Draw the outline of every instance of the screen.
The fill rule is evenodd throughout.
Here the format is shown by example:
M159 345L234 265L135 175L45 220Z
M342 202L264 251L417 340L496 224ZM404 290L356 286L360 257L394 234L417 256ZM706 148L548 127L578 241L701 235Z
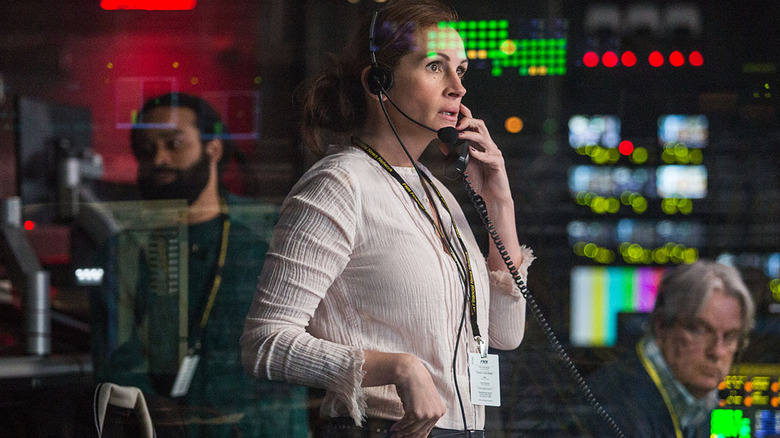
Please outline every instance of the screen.
M610 266L577 266L572 269L570 289L571 299L570 340L573 345L579 347L607 347L616 345L618 326L617 322L618 312L650 312L653 308L658 287L664 268L656 267Z
M657 168L657 193L660 198L669 198L674 197L692 199L704 199L707 195L707 189L708 175L706 167L702 165L664 165Z
M590 116L582 115L575 115L570 118L568 123L569 137L569 143L574 148L586 146L596 145L609 148L614 148L618 146L620 142L620 120L617 116L609 115L594 115Z
M625 218L614 222L598 221L572 221L567 224L567 235L570 245L574 245L580 242L594 243L601 246L616 247L625 242L636 243L648 248L659 247L669 243L680 244L690 247L698 247L704 244L705 228L703 224L695 221L675 221L665 220L659 221L632 219Z
M691 148L702 148L706 146L708 142L709 128L707 116L702 115L664 115L658 118L658 135L659 145L663 147L673 147L677 145L681 145Z
M15 117L15 135L17 162L17 175L19 195L24 206L33 205L54 206L54 208L42 208L37 211L25 210L25 218L47 223L56 217L56 207L58 188L58 166L63 159L70 157L83 158L85 152L91 149L92 121L89 109L26 97L19 97L16 102Z
M655 178L657 174L644 168L632 168L615 166L576 165L569 168L568 183L570 193L574 195L584 192L590 192L602 196L619 196L625 192L639 193L648 197L655 197L657 192Z

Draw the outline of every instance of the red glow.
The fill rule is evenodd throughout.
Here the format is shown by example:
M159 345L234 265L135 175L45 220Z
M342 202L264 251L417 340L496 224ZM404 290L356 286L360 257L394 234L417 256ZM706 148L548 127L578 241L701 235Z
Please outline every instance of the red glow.
M607 67L611 68L616 66L618 62L618 58L616 54L612 51L608 51L603 54L602 59L603 64Z
M634 150L634 146L632 142L628 140L624 140L619 143L618 150L622 155L626 156L630 155L633 151Z
M621 56L621 62L624 66L628 67L632 67L636 64L637 60L636 56L633 52L629 51L625 51Z
M682 66L685 62L685 58L683 54L681 52L677 51L673 51L669 56L669 60L670 64L676 67L678 67Z
M599 62L599 57L595 52L589 51L584 54L583 58L583 62L586 66L591 68L597 66Z
M28 231L30 231L34 229L35 228L35 224L33 221L27 220L28 221L24 221L24 229Z
M105 10L117 10L121 9L144 10L191 10L195 8L197 0L101 0L101 8Z
M703 58L702 54L698 51L694 51L690 53L689 57L689 61L692 66L696 66L696 67L704 65L703 64Z
M655 67L659 67L663 65L664 63L664 58L663 56L660 52L656 51L652 51L648 57L648 60L651 66Z

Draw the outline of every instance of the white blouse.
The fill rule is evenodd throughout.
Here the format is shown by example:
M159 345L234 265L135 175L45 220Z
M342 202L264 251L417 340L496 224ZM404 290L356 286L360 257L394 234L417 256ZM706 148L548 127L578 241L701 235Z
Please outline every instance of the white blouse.
M283 204L241 340L244 367L251 375L327 389L320 414L327 417L350 416L358 423L364 416L399 420L404 413L394 385L361 388L365 350L412 353L424 362L448 410L436 427L459 429L464 428L452 367L457 341L457 381L469 429L484 429L484 408L470 403L467 352L477 351L464 301L466 292L456 264L445 249L432 224L400 184L363 150L346 146L316 163L294 187ZM430 176L446 201L469 254L476 285L480 335L495 349L514 349L522 341L525 323L525 301L508 272L490 272L456 199L438 180ZM395 169L418 195L425 207L429 205L413 167ZM463 256L448 214L432 192L445 228L462 260ZM533 257L531 250L523 247L523 264L517 267L524 278ZM459 342L456 338L462 320L464 325Z

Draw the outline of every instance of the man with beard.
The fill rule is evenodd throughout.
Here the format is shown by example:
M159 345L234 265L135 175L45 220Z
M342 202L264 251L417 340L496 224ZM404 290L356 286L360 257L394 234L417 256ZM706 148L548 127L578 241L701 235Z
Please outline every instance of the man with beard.
M152 322L156 299L151 292L159 262L149 244L139 255L137 284L133 301L134 327L123 330L133 334L128 341L112 347L105 300L95 299L93 341L96 379L121 385L137 387L144 391L159 437L170 436L210 437L264 437L269 436L306 437L308 433L305 388L281 383L252 379L243 372L238 341L268 245L259 232L248 226L247 218L258 224L265 213L250 201L226 192L219 183L232 148L227 129L216 111L204 99L181 93L173 93L149 99L139 112L131 134L131 148L138 162L137 184L141 196L148 200L185 200L187 206L188 266L187 287L187 355L181 360L178 352L160 345L171 345L163 337L178 332L178 320ZM173 366L161 367L154 364L172 362Z
M749 334L754 324L755 307L751 294L736 269L716 262L702 260L688 265L681 265L667 271L659 285L654 309L650 315L645 336L636 344L635 354L629 358L605 366L591 375L588 380L594 394L625 435L638 438L668 437L687 438L706 438L710 436L710 415L718 402L717 387L730 371L736 353L746 347ZM593 437L614 436L606 421L593 421Z

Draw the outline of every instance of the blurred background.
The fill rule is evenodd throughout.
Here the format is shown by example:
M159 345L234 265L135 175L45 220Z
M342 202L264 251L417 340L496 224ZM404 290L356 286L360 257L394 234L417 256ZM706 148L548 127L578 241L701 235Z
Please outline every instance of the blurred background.
M739 267L758 303L758 320L751 345L740 361L770 365L765 373L777 383L780 366L780 129L779 119L780 3L774 0L737 1L581 1L453 0L470 60L464 103L485 121L506 159L516 204L519 238L536 252L528 286L551 327L581 371L586 374L631 345L641 333L645 313L652 309L656 284L664 268L708 257ZM344 44L358 18L382 5L371 0L37 0L5 0L0 7L0 197L3 215L2 256L0 260L0 436L72 436L73 396L92 383L88 291L98 280L83 262L91 247L84 236L112 229L106 223L85 221L84 203L130 199L137 168L128 144L134 114L146 98L172 91L192 92L209 100L225 118L239 151L225 176L225 185L234 192L275 207L313 160L300 143L298 110L292 98L297 85L332 62L330 55ZM489 410L487 426L501 436L577 436L577 416L589 407L531 316L528 335L519 350L502 353L502 407ZM775 435L762 435L755 421L749 436L780 436L777 384L768 404ZM452 184L486 249L489 240L462 189ZM435 150L423 157L437 171ZM751 415L756 406L727 405ZM67 178L60 170L68 164L78 169ZM48 325L51 333L42 337L35 334Z

